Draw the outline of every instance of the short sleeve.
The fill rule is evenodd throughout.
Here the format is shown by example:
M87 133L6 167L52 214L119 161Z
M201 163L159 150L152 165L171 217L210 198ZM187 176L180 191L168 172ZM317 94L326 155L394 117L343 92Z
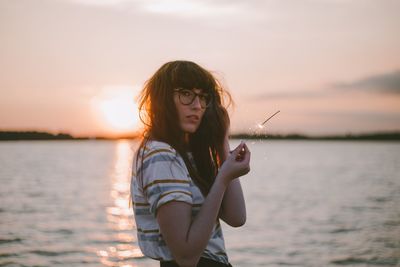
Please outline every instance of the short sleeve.
M164 204L173 201L181 201L189 204L193 204L192 193L190 189L191 180L188 174L188 172L183 162L173 149L168 146L167 148L163 147L149 150L144 157L143 164L140 168L143 176L143 191L150 205L150 211L155 217L158 208Z

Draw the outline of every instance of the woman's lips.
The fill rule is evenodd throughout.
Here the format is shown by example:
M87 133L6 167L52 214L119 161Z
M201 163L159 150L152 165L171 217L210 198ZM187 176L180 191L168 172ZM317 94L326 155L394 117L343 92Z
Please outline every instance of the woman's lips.
M198 117L200 116L194 115L190 115L185 117L189 119L187 120L194 122L198 122L200 118Z

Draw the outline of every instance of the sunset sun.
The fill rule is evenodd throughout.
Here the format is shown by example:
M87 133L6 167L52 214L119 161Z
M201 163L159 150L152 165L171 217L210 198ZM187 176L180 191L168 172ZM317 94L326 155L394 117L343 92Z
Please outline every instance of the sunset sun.
M117 133L132 132L138 128L139 118L136 104L134 100L135 96L135 91L133 87L127 86L111 86L105 88L97 95L92 99L92 107L94 108L96 116L106 128L113 132Z

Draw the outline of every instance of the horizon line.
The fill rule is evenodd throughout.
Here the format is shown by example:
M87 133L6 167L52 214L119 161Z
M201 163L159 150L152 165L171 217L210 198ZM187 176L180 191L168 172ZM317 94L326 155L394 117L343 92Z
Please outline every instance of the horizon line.
M379 139L390 140L400 140L400 130L382 130L380 131L371 131L363 133L353 133L349 132L342 134L326 134L314 135L298 133L293 132L288 134L277 133L265 134L254 134L243 132L233 133L229 135L229 139L311 139L364 139L375 140ZM75 136L68 133L52 133L47 131L29 130L25 131L5 130L0 130L0 140L101 140L140 139L141 135L138 131L130 134L123 134L110 136L104 135L97 135Z

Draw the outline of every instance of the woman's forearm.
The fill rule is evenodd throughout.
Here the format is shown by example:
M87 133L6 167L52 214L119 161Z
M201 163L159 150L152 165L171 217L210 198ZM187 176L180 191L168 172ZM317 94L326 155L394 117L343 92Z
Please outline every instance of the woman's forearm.
M192 255L188 255L190 258L198 260L208 243L212 233L214 227L218 217L218 214L227 185L222 182L221 179L216 179L199 212L196 216L191 223L186 239L188 251L192 252Z
M165 239L167 244L171 251L176 262L182 267L191 266L196 266L209 241L217 220L222 200L228 184L220 179L216 179L202 205L199 211L194 218L191 218L191 207L185 203L172 201L160 207L157 214L161 232Z
M195 219L193 220L188 233L187 240L188 245L193 251L197 251L196 256L200 257L202 251L203 251L207 244L218 216L218 212L220 211L220 218L224 220L228 224L234 227L242 226L246 220L246 211L244 198L239 178L230 181L229 185L225 185L217 179L212 188Z
M219 215L221 219L229 225L235 227L243 226L246 221L246 209L245 202L242 189L239 178L231 181L225 192L221 206L220 214Z
M230 226L237 227L241 226L245 223L246 219L246 211L245 202L242 189L239 178L231 181L227 188L221 205L221 209L219 213L219 217ZM225 136L224 147L224 156L223 161L227 158L230 153L229 137L228 134Z

